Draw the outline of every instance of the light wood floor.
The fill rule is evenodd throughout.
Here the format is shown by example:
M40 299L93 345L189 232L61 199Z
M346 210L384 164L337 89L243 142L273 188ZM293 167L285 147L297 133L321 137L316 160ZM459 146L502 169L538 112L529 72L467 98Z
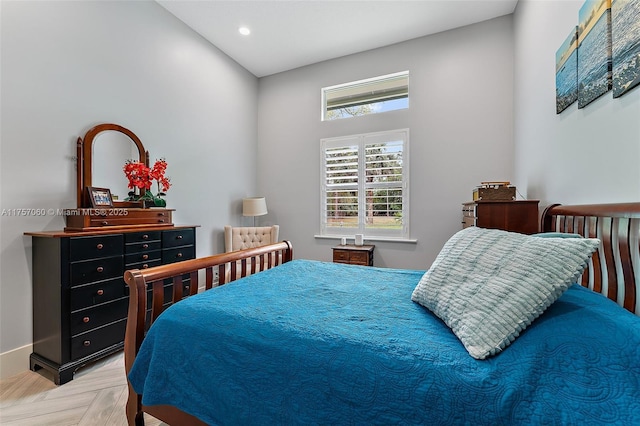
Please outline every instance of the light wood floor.
M33 426L45 425L50 426L76 425L81 426L126 426L125 407L128 392L126 383L123 354L120 352L77 371L72 381L57 387L51 379L51 374L42 369L35 372L28 371L0 381L0 425L5 426L10 425ZM151 426L165 425L153 417L145 415L145 424Z

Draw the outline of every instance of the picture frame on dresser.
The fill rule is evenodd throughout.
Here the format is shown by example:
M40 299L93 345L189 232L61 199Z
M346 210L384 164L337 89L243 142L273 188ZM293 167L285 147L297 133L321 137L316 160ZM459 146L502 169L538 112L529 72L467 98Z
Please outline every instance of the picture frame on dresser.
M101 188L89 186L87 188L88 195L91 203L91 207L95 209L98 208L108 208L113 207L113 200L112 195L110 189L106 188Z

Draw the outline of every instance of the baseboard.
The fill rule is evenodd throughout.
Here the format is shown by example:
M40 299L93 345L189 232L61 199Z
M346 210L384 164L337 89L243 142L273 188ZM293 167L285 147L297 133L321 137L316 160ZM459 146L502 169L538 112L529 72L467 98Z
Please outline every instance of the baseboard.
M29 344L19 348L0 354L0 380L3 380L9 377L29 370L29 357L33 350L33 345Z

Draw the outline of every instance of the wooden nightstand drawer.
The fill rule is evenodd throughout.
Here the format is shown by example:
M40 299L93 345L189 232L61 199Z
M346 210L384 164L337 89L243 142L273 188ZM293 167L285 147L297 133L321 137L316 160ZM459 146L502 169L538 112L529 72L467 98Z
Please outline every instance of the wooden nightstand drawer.
M368 265L369 263L369 253L367 252L355 251L357 252L352 252L350 256L350 262L353 264L361 264Z
M349 263L349 251L346 250L334 249L333 254L333 261L339 263Z

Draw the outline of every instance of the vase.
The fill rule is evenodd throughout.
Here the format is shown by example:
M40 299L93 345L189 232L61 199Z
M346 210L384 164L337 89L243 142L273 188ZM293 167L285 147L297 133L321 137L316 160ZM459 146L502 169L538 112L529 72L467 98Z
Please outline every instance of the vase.
M154 197L154 198L153 202L155 207L166 207L166 200L160 197Z

